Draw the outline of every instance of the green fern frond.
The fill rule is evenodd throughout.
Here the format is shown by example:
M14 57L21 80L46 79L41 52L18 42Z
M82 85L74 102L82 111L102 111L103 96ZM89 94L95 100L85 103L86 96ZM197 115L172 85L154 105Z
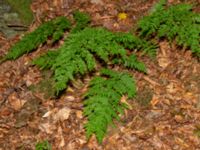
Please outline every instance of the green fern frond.
M139 61L138 60L136 56L137 55L132 54L131 56L127 57L128 58L124 60L124 66L128 68L134 68L139 71L146 73L147 73L146 67L144 63Z
M159 11L163 11L164 7L167 3L167 0L161 0L153 6L150 11L150 13L158 12Z
M155 36L159 38L163 38L162 37L166 38L170 41L174 40L176 41L178 45L191 49L191 50L195 55L200 56L200 18L200 14L198 14L192 11L192 5L186 4L180 4L168 7L164 7L164 0L161 0L156 6L155 10L151 12L149 16L145 16L142 20L140 20L138 24L140 31L140 35L144 37L150 38Z
M99 143L101 143L107 131L107 129L108 125L113 123L113 119L118 119L119 121L119 117L118 114L123 112L124 108L126 108L126 105L121 102L120 101L120 100L123 95L128 95L130 99L131 98L135 96L136 92L135 82L131 76L125 73L121 73L117 72L107 69L102 69L101 72L101 76L97 77L94 78L90 83L89 91L87 92L85 96L84 106L84 114L88 119L88 121L85 125L86 132L87 138L90 138L92 134L95 134Z
M66 88L68 81L73 80L75 75L79 74L83 75L95 69L96 61L102 61L106 63L112 63L114 59L119 60L118 62L126 67L130 68L134 68L140 71L146 72L144 64L138 61L135 56L128 57L125 47L129 45L127 43L134 45L130 48L143 48L136 44L143 44L140 42L134 42L140 39L133 37L132 39L130 34L123 34L122 38L119 35L102 28L86 28L79 32L75 33L71 33L66 40L64 44L58 51L60 52L56 59L51 69L54 70L54 77L56 84L55 86L58 93ZM131 40L128 39L123 37L130 37ZM123 38L126 41L122 41Z
M157 47L156 45L152 43L142 39L130 33L116 33L116 37L115 38L116 42L121 44L126 48L130 50L136 49L138 50L142 50L142 53L143 55L146 54L151 57L155 57L156 55L156 51Z
M16 59L26 53L28 53L34 50L41 44L45 43L48 39L49 37L53 36L53 41L59 40L62 35L63 35L64 31L65 30L69 29L71 25L70 24L69 20L68 20L64 17L59 17L55 19L47 22L38 27L36 30L23 36L21 40L13 45L9 50L9 51L5 57L5 60L14 59Z
M47 53L33 60L32 63L33 65L37 65L40 69L50 69L53 65L55 62L55 60L59 53L59 51L48 51Z
M91 20L90 16L87 14L79 11L75 11L73 14L73 17L76 22L76 24L74 28L73 28L71 32L73 33L78 32L85 28L86 26L87 28Z
M52 41L53 43L59 40L63 35L66 29L71 29L71 24L69 20L68 20L64 17L57 17L59 18L55 19L54 23L56 27L54 32L52 36Z

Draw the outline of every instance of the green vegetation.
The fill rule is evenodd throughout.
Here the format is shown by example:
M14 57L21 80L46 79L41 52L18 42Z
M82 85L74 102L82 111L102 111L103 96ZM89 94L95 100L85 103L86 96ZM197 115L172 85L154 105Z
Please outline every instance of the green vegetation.
M35 147L35 150L52 150L52 148L48 141L41 141L43 142L38 142Z
M51 82L52 92L57 95L62 91L66 89L69 82L73 80L79 75L85 76L85 74L94 72L99 70L97 68L107 67L113 65L121 65L127 68L133 68L139 71L146 73L146 68L144 63L140 62L132 51L133 50L142 50L142 54L146 54L150 56L155 56L156 46L129 33L114 33L102 28L95 28L89 27L90 17L86 14L78 12L74 12L74 19L76 22L74 26L69 32L68 36L65 40L64 44L58 49L52 50L33 60L33 64L38 66L42 69L51 70L52 74L47 82ZM88 120L85 126L88 138L93 134L95 134L99 142L101 143L106 133L107 127L114 119L119 119L118 113L122 113L124 108L126 108L125 104L120 102L121 97L126 94L131 98L135 96L136 90L134 80L128 74L122 73L118 73L114 71L106 69L101 70L101 76L95 78L91 81L89 90L85 96L85 102L84 113ZM55 42L60 39L66 29L70 29L70 23L65 17L59 17L51 21L45 23L40 26L34 31L26 35L12 47L4 59L15 59L26 53L30 52L37 48L41 44L45 43L48 38L52 36L52 42ZM41 82L39 89L44 90L46 89L46 82Z
M38 66L42 69L50 69L54 72L53 77L55 84L54 86L58 94L67 87L67 83L74 79L78 74L82 75L82 76L89 72L92 72L96 70L96 67L99 63L106 67L109 64L119 64L123 65L128 68L134 68L145 73L146 73L146 69L144 64L136 59L136 55L132 54L128 55L125 48L134 49L138 49L145 50L142 52L149 54L155 54L155 47L149 43L134 36L129 33L113 33L105 29L101 28L86 28L78 32L71 33L60 48L55 51L50 51L43 55L33 61L34 64ZM85 97L86 100L85 105L84 112L88 119L88 123L85 125L88 139L93 133L97 136L98 141L101 143L104 136L106 132L108 124L112 122L113 118L118 118L117 114L122 111L125 105L121 104L120 101L121 95L128 94L129 98L133 97L136 91L135 87L135 83L133 79L126 74L117 73L110 70L105 69L101 72L103 76L107 76L109 78L98 77L94 78L90 84L91 88Z
M135 82L131 76L126 73L120 73L107 69L102 69L101 72L101 76L95 77L92 81L91 79L89 90L86 94L85 97L84 106L85 104L84 111L84 115L88 117L88 121L85 125L86 130L86 134L88 138L93 134L95 134L99 143L101 143L106 133L107 127L111 122L112 124L113 118L114 118L118 120L120 119L118 115L119 113L123 113L123 109L129 107L124 103L120 102L121 97L124 95L128 95L129 98L133 98L135 96L136 92Z
M192 6L188 4L180 4L172 6L169 7L165 6L166 2L166 0L162 0L152 8L149 15L144 17L143 19L139 21L138 26L139 26L140 34L143 37L151 38L155 36L159 38L166 38L170 41L175 40L178 45L187 48L191 49L192 52L199 57L200 57L200 14L196 13L192 11Z
M156 46L153 44L130 33L114 33L103 28L93 28L89 26L90 18L87 14L76 12L74 14L75 25L71 27L69 22L66 18L62 17L57 18L42 25L33 32L26 35L17 43L12 47L4 59L15 59L26 53L29 53L45 42L50 37L52 37L52 42L55 42L61 38L65 30L70 29L68 36L65 40L63 45L57 49L49 51L41 56L35 59L32 63L42 69L51 70L52 74L49 81L52 80L54 91L57 96L66 89L68 84L79 76L84 77L85 74L97 72L102 68L99 75L91 80L89 87L89 89L84 96L84 114L89 121L85 124L86 134L89 139L93 133L95 134L99 143L101 143L106 133L108 125L113 123L113 119L119 119L118 114L123 113L124 108L128 107L123 103L120 100L123 95L127 95L130 99L134 97L136 93L136 84L132 77L126 73L120 73L107 68L118 65L123 66L120 68L135 69L144 73L147 73L144 63L139 61L134 53L136 50L141 50L142 54L146 54L152 57L156 55ZM144 17L138 24L140 33L140 37L145 37L147 40L153 37L162 38L166 38L171 41L175 40L179 46L190 48L195 55L200 56L200 47L199 43L200 27L200 15L191 11L192 7L186 4L181 4L168 7L165 6L166 2L165 0L161 0L158 4L153 7L149 16ZM148 100L141 103L143 105L148 105ZM42 86L47 84L45 82Z
M73 28L71 32L73 33L78 32L85 28L85 27L89 26L89 24L91 20L90 16L88 14L80 12L81 11L76 11L73 13L73 17L76 23L75 27Z
M196 126L193 132L199 139L200 137L200 125L196 125Z
M23 36L21 40L13 45L9 50L9 51L6 56L2 59L1 58L0 62L2 62L6 60L11 60L16 59L23 55L23 54L28 53L34 50L41 44L45 43L48 39L50 37L52 37L52 42L55 42L60 39L63 35L65 30L69 29L71 25L70 24L69 20L68 20L64 17L59 17L55 19L47 22L38 27L36 30Z
M19 15L23 22L24 23L28 25L33 21L33 14L30 8L30 7L32 0L18 0L16 3L16 0L6 0Z
M50 69L54 71L55 86L57 94L63 90L67 87L67 83L71 80L73 80L76 75L79 74L83 75L89 72L94 71L98 61L100 61L105 64L111 63L110 64L120 63L127 67L134 68L140 71L146 72L145 65L141 62L138 61L134 55L128 56L125 48L122 44L126 45L126 42L130 42L133 48L142 47L137 45L139 40L139 43L143 43L139 39L133 36L125 36L128 34L124 34L120 36L102 28L87 28L79 32L70 34L66 40L63 46L62 46L55 52L51 51L35 60L34 59L34 64L35 64L42 68ZM45 63L49 60L54 60L47 63ZM132 43L129 41L134 41ZM134 40L137 39L137 41ZM122 42L119 41L124 41Z

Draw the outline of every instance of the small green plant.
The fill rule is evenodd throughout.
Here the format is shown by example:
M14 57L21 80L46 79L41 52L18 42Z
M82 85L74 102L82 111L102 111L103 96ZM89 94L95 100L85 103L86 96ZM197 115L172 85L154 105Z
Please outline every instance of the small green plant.
M54 19L45 23L40 26L34 31L23 36L21 40L14 44L9 50L9 51L6 56L1 59L0 62L0 63L6 60L11 60L16 59L23 55L23 54L28 53L34 50L41 44L45 43L48 39L50 37L52 37L52 42L54 42L60 39L63 35L65 30L69 29L71 25L70 24L69 20L68 20L64 17L58 17Z
M193 132L196 136L200 138L200 125L197 125Z
M87 14L79 11L76 11L73 13L73 17L76 23L75 27L73 28L71 32L73 33L78 32L85 28L85 27L89 26L89 24L91 20L90 16Z
M186 4L180 4L172 6L167 7L166 4L166 0L162 0L152 8L149 15L144 17L143 19L139 21L138 26L140 31L140 35L143 37L151 38L155 36L159 38L166 38L170 41L175 40L178 45L187 48L191 49L192 52L196 55L200 57L200 14L196 13L192 11L192 5Z
M124 95L128 95L128 98L132 98L135 96L136 92L135 82L131 76L126 73L121 73L107 69L102 69L101 72L101 76L96 77L92 80L91 80L88 92L85 94L84 109L84 115L88 117L88 121L85 125L87 138L88 138L93 134L95 134L99 143L101 143L106 133L107 127L109 124L113 123L113 119L115 118L115 119L119 120L119 116L118 115L119 113L123 113L123 109L128 107L125 103L120 102L121 97Z
M52 150L52 148L49 142L45 140L46 141L39 142L36 144L35 149L36 150Z

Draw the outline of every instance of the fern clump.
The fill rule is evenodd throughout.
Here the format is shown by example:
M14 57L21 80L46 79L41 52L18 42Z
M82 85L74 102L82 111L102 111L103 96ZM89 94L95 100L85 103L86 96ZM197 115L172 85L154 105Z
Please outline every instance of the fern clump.
M137 60L136 56L132 55L128 56L125 48L127 47L126 42L130 42L132 44L131 48L143 48L137 45L142 43L139 39L132 35L132 36L124 34L120 36L105 29L101 28L87 28L77 33L71 33L66 40L63 46L58 49L58 56L57 54L51 58L48 53L37 60L34 63L42 68L51 68L54 72L55 86L57 93L63 90L67 87L67 83L71 80L73 80L76 75L79 74L83 75L94 70L95 70L97 61L99 61L105 64L111 63L115 64L116 63L121 64L128 68L134 68L140 71L146 72L145 65L141 62ZM134 42L135 40L140 42ZM51 61L47 63L47 61ZM154 51L154 49L151 50Z
M155 46L151 46L151 49L145 47L149 43L134 36L129 33L113 33L103 28L85 28L84 30L74 33L70 33L66 40L65 39L64 45L55 51L50 51L44 55L34 60L34 64L38 65L42 69L50 69L54 71L53 77L55 84L54 86L58 94L59 92L63 90L67 87L67 83L75 78L77 74L83 75L87 73L95 70L98 62L99 62L105 66L108 64L121 64L128 68L134 68L142 72L146 72L146 68L143 62L138 61L136 55L132 54L128 55L126 48L133 49L144 49L145 53L146 52L152 53L150 50L155 51ZM123 112L123 110L127 106L119 101L123 95L128 95L129 99L135 96L136 90L135 83L132 77L125 73L118 73L114 71L106 69L101 70L101 76L95 78L91 81L89 90L85 96L84 109L84 113L88 120L85 126L88 139L92 134L95 134L99 143L101 143L103 138L105 135L107 130L107 126L112 123L113 119L119 119L118 114Z
M188 4L180 4L168 7L165 6L166 2L166 0L162 0L156 5L155 5L151 11L149 16L145 16L142 20L140 20L138 24L140 31L140 35L148 38L154 36L160 38L164 37L171 41L175 40L178 45L188 48L190 48L193 53L200 57L200 14L198 14L192 11L192 6Z
M113 123L113 119L119 119L118 113L123 113L123 109L128 107L125 103L120 102L121 97L124 95L128 95L129 99L135 96L136 92L136 87L135 82L131 76L126 73L121 73L117 72L107 69L102 69L101 72L101 76L97 77L94 78L90 83L89 89L85 96L84 106L84 115L88 117L88 121L85 125L86 130L86 134L88 138L93 134L95 134L99 143L101 143L105 135L107 130L107 126L112 123Z
M16 59L26 53L28 53L35 49L41 44L45 43L48 39L50 37L52 37L53 42L54 42L60 39L63 35L65 30L69 29L71 25L70 24L69 20L68 20L64 17L57 17L56 19L49 21L45 23L40 26L34 31L23 36L22 39L10 48L8 53L7 54L3 59L5 60Z
M62 46L55 50L48 51L48 52L33 60L33 64L38 66L42 69L46 69L51 70L52 74L49 81L52 82L52 91L57 95L62 91L67 88L68 83L73 80L79 75L84 75L98 70L96 68L106 67L114 65L121 65L126 68L132 68L140 71L146 73L146 68L143 62L139 61L133 51L142 50L142 54L147 54L151 56L155 55L156 46L151 43L137 37L130 33L114 33L103 28L95 28L89 27L90 17L86 14L79 12L75 12L74 14L75 26L70 31ZM106 132L108 125L115 119L119 119L118 114L123 112L123 109L127 107L124 103L120 102L121 96L126 95L130 98L134 97L136 92L135 83L132 77L125 73L120 73L107 69L103 69L101 72L101 76L95 77L91 82L89 91L85 94L84 113L88 120L85 126L88 138L93 134L95 134L99 142L101 142ZM45 23L32 32L26 35L15 45L11 49L5 59L15 59L26 53L28 53L37 48L40 44L44 43L50 37L52 37L52 43L60 39L66 29L70 29L70 23L65 17L61 17Z

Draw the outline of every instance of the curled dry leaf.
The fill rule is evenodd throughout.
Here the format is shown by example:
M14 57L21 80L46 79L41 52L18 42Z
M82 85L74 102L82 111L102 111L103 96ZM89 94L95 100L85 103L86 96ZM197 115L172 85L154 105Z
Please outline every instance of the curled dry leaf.
M42 131L47 133L48 134L53 134L53 132L57 127L50 122L46 122L48 123L43 123L39 125L39 129Z
M51 117L55 123L59 121L63 121L68 119L71 111L72 110L67 107L63 107L65 108L62 108L58 110L58 108L56 108L47 112L43 115L44 118L49 117Z
M69 118L69 116L71 111L72 110L67 107L65 107L61 109L54 115L53 114L53 118L56 122L59 121L63 121Z
M128 108L132 110L132 106L127 102L127 97L126 96L122 96L121 100L119 100L123 103L125 103L128 107Z
M64 146L65 146L65 140L64 140L62 128L59 126L58 129L58 136L60 140L59 145L60 148Z
M16 93L14 93L8 97L8 100L11 107L12 108L17 111L21 109L25 103L26 101L27 100L23 100L19 99Z

